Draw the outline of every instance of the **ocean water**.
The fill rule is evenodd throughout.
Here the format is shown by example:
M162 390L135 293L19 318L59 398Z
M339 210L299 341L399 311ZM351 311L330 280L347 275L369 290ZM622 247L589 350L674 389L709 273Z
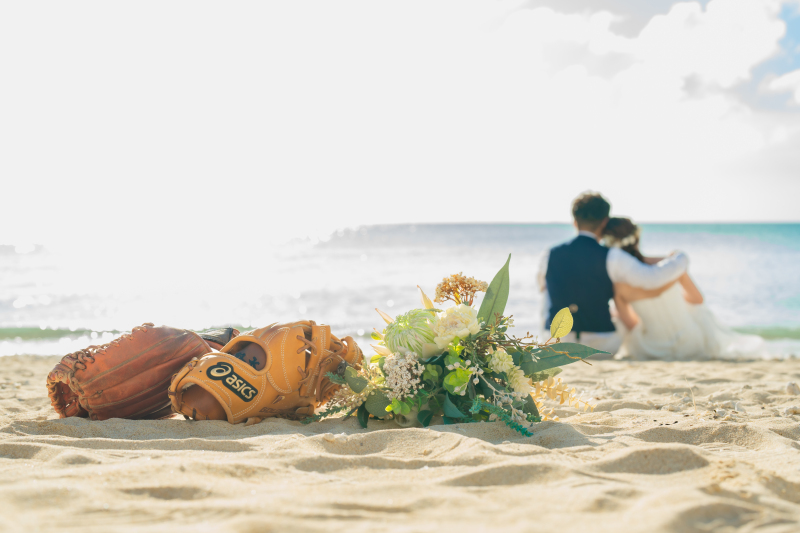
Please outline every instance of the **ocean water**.
M506 311L514 315L518 334L541 331L542 296L535 281L543 251L574 236L574 228L565 224L458 224L372 226L341 230L322 240L291 241L282 245L262 244L255 238L233 236L230 243L210 243L199 248L177 236L145 235L136 242L107 243L77 242L22 248L0 245L0 354L65 354L88 345L105 342L145 321L197 330L217 326L257 327L278 321L309 319L330 324L337 335L352 335L367 345L370 329L384 325L374 308L396 315L419 304L418 284L431 296L440 279L457 271L489 282L511 253L511 292ZM776 355L800 354L800 224L647 224L643 226L642 247L645 254L666 254L677 248L690 255L690 271L720 322L738 330L762 334Z

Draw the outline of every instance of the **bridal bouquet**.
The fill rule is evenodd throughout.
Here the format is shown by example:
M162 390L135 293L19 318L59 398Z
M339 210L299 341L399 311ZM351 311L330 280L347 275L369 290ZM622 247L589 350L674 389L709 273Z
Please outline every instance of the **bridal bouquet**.
M441 415L445 424L499 420L526 436L530 436L529 425L544 420L557 420L553 409L545 407L545 399L587 410L595 406L575 395L576 391L556 377L562 366L602 352L583 345L559 342L571 331L573 320L568 308L563 309L556 315L550 330L551 338L542 343L529 334L519 338L507 333L513 325L512 316L503 315L509 292L509 260L489 284L458 274L447 277L437 286L434 301L430 300L420 288L422 308L411 310L394 318L377 310L387 325L382 331L373 332L375 355L363 361L360 370L342 363L336 373L328 373L327 377L342 386L329 403L327 409L306 420L310 422L338 413L355 414L362 427L367 427L369 418L392 419L401 426L429 426L434 416ZM477 292L486 292L478 310L472 305Z

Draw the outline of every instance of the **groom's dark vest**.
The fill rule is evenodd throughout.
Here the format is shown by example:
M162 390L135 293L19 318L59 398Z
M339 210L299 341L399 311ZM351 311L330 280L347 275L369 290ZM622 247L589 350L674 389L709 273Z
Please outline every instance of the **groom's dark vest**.
M590 237L580 235L572 241L551 249L546 274L546 283L550 298L550 306L546 325L548 329L556 313L566 307L570 308L574 318L573 332L607 332L614 331L615 327L611 320L608 301L613 297L613 285L607 273L606 260L609 250Z

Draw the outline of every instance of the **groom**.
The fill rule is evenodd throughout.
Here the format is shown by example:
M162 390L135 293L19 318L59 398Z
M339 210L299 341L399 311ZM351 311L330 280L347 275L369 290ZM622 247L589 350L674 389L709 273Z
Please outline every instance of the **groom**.
M609 301L614 295L613 283L624 283L644 289L656 289L676 279L686 271L688 259L684 253L676 253L654 265L645 264L619 248L609 248L598 243L609 218L610 204L600 193L586 192L576 198L571 208L578 235L571 241L552 248L544 257L539 275L540 288L545 293L545 327L549 328L556 313L565 307L570 309L574 320L572 332L561 341L578 342L613 354L619 349L622 339L611 319Z

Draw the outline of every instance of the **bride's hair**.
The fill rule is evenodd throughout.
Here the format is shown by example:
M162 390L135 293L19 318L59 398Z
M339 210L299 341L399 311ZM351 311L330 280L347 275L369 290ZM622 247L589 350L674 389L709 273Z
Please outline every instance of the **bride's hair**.
M612 217L609 220L603 232L603 243L609 246L615 246L620 248L635 257L642 262L645 262L644 257L639 250L640 230L639 226L633 223L631 219L623 217Z

